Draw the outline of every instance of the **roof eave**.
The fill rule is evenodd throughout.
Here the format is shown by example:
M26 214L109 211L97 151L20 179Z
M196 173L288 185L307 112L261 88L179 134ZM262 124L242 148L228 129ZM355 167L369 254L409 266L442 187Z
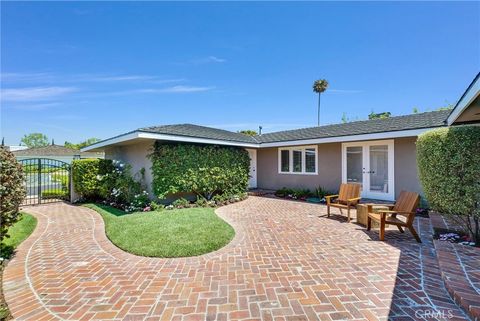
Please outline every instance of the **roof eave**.
M451 112L447 119L447 123L449 126L453 124L480 94L480 71L475 78L466 90L457 103Z
M250 148L259 148L259 143L251 143L235 141L224 140L195 137L175 135L157 133L141 130L137 130L132 132L131 132L108 139L88 146L81 149L82 152L91 151L101 151L105 147L119 144L137 139L158 140L180 142L200 143L209 144L241 147Z

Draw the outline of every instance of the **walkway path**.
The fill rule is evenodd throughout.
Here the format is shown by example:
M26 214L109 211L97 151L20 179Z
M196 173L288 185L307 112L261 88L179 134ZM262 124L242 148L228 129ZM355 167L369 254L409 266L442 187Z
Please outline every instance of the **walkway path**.
M96 212L82 207L60 204L31 207L26 210L37 217L38 225L33 235L19 247L17 255L6 267L3 284L6 299L14 317L18 320L283 320L432 320L437 319L466 320L466 316L451 300L441 280L429 235L429 219L418 219L418 228L426 241L419 246L408 233L402 234L393 230L387 233L387 242L378 242L377 232L367 232L360 226L346 223L342 217L326 218L324 206L267 198L251 197L245 201L217 209L217 213L235 227L236 238L222 250L199 257L174 259L144 258L125 253L116 247L106 238L102 219Z

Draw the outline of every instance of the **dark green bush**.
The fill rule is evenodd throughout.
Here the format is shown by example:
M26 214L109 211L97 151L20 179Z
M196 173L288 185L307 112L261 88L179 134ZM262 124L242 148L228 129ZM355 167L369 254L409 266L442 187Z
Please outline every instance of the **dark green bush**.
M420 179L425 195L432 209L446 215L457 223L462 225L476 243L480 246L480 228L479 224L480 216L480 126L462 126L456 127L444 128L430 131L419 136L417 143L417 159Z
M8 228L20 219L19 207L25 197L26 191L24 185L24 175L21 164L16 159L12 153L2 146L0 146L0 243L6 237L8 237Z
M193 192L209 200L216 194L237 194L245 193L248 187L250 158L247 151L242 148L187 144L165 144L158 142L154 146L154 150L150 157L152 161L153 189L156 196L163 199L169 194L174 194L182 192Z

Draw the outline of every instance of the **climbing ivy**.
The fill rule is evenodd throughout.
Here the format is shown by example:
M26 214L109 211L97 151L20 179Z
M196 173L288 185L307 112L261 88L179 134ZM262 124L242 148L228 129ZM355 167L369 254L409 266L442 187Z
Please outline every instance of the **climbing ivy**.
M242 148L221 146L155 142L154 150L150 157L152 162L153 190L157 197L164 198L170 194L191 192L209 199L215 195L232 195L245 193L248 187L250 159L247 151Z

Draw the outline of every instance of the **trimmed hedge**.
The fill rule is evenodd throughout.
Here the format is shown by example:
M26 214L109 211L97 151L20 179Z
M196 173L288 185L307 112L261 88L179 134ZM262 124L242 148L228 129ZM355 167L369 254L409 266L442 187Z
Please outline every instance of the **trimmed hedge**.
M103 159L82 159L72 161L72 172L73 184L76 192L86 199L98 199L102 193L102 183L99 178L112 170L113 165L111 160Z
M419 171L419 177L426 197L431 207L441 213L447 215L464 226L476 243L480 246L480 229L479 225L480 215L480 126L460 126L433 130L420 135L417 142L417 160Z
M250 159L247 151L243 148L208 145L162 143L156 142L154 146L154 150L150 157L152 162L153 188L154 194L161 199L165 198L168 194L185 193L191 192L210 200L215 194L241 194L247 191L248 186Z

